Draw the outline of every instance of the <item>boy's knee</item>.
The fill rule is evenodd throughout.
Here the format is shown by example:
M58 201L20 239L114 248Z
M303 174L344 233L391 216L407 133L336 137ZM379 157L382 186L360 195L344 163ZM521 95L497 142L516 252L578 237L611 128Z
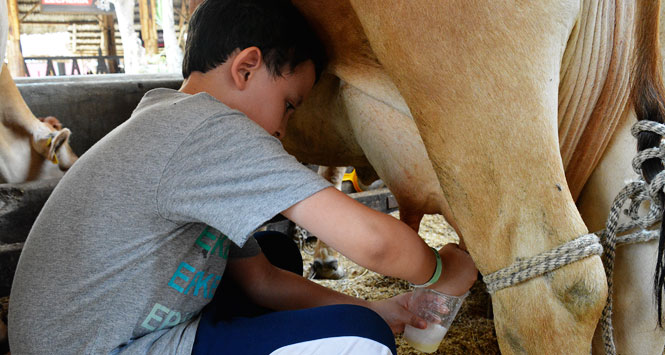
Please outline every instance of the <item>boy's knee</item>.
M361 337L373 340L385 345L391 349L395 349L395 341L394 336L389 326L378 313L366 307L354 305L348 305L334 305L326 307L332 316L326 318L321 321L340 322L342 327L346 328L350 335Z

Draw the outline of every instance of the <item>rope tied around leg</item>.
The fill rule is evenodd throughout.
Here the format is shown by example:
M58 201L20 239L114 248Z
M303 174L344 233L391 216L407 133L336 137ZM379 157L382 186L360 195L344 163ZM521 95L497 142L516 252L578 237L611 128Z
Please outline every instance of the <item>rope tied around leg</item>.
M600 238L593 234L587 234L551 250L527 259L518 259L511 265L483 277L489 293L493 294L499 290L532 279L589 256L601 254L608 285L608 298L602 313L601 324L605 352L609 355L616 355L611 317L612 312L613 274L617 244L643 242L659 239L659 232L646 229L661 220L663 213L659 194L665 190L665 170L658 173L649 184L642 179L641 163L649 159L657 158L665 162L665 143L662 139L659 147L646 149L637 153L632 162L633 168L640 178L627 184L614 199L604 230L596 233ZM630 129L633 136L646 131L665 136L665 125L651 121L639 121ZM649 205L649 212L644 216L639 215L640 208L646 201ZM622 213L629 218L628 222L619 225L619 219ZM639 228L636 232L620 237L616 235ZM628 201L628 208L621 210Z
M599 255L603 252L597 236L593 234L587 234L566 243L554 249L539 254L533 257L526 259L519 259L511 265L483 277L484 282L486 283L488 292L492 294L501 289L523 282L559 268L592 255Z

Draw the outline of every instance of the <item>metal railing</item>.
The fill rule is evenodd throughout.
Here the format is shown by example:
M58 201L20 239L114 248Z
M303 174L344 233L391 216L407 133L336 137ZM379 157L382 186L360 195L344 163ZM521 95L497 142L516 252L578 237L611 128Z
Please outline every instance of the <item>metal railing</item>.
M96 72L93 74L121 73L120 62L123 57L121 56L106 56L99 55L95 56L65 56L43 57L24 57L24 66L27 78L31 76L26 61L46 61L45 76L68 75L76 75L87 74L80 71L79 60L97 60ZM65 62L71 61L71 72L67 75L65 68ZM54 62L58 66L58 70L57 74L54 66ZM107 60L109 64L107 66Z

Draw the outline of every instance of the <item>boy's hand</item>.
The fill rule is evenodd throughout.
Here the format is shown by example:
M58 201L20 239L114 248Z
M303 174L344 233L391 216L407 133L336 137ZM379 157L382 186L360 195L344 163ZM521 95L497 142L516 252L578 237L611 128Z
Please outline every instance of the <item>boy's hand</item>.
M460 248L456 244L450 243L442 247L439 251L442 262L442 274L438 282L428 288L430 288L449 295L460 296L466 293L472 286L476 280L478 272L473 261L468 253Z
M378 313L389 325L394 334L402 333L406 324L409 324L417 328L423 329L427 327L427 322L423 319L412 313L407 308L408 302L410 299L412 292L401 294L391 298L382 300L369 302L368 307Z

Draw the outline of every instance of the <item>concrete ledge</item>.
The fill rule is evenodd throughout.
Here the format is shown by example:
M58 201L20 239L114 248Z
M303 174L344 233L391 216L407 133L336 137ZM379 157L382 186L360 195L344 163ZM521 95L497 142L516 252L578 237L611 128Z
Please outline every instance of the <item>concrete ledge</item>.
M388 188L379 189L348 194L349 196L371 208L384 213L389 213L398 209L398 205L395 198Z
M60 179L51 179L17 184L0 184L0 245L5 244L24 242L35 220L46 201L57 184Z

